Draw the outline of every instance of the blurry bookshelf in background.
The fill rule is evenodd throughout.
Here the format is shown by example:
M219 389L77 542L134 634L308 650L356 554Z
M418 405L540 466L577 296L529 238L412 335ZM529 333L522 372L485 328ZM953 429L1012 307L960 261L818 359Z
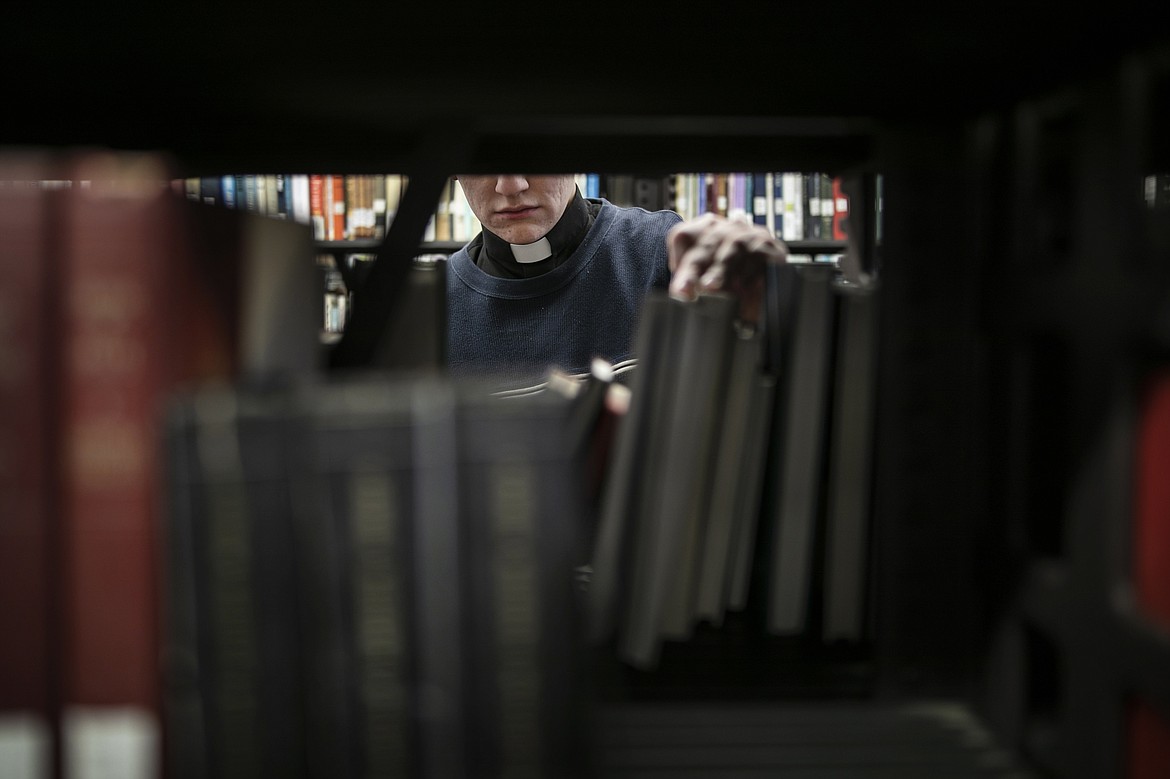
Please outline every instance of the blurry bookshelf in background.
M394 218L410 179L401 174L249 174L186 178L182 185L189 199L311 226L322 287L322 342L332 343L340 339L353 306L352 293L365 277ZM705 213L747 219L766 228L789 246L789 263L838 265L844 252L849 204L839 177L819 172L692 172L653 176L630 174L577 173L573 179L584 198L603 198L619 206L674 211L687 220ZM418 261L440 261L460 248L483 230L456 178L448 180L420 239Z
M586 197L603 197L620 206L642 207L648 210L672 209L685 219L693 219L705 213L749 220L767 229L790 246L790 262L838 264L846 241L845 221L849 211L849 202L842 189L840 177L821 172L791 172L685 172L656 177L631 175L589 174L581 190Z

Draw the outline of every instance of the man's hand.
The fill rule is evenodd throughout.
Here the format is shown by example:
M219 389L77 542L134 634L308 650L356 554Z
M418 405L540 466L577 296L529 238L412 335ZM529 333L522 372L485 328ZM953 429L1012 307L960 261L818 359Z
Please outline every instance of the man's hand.
M680 223L671 229L667 236L669 266L672 272L669 294L684 300L693 300L700 292L725 291L734 295L740 302L740 319L746 324L757 325L760 319L765 283L765 269L768 263L783 263L787 261L787 247L765 228L744 219L730 219L706 212L697 218Z

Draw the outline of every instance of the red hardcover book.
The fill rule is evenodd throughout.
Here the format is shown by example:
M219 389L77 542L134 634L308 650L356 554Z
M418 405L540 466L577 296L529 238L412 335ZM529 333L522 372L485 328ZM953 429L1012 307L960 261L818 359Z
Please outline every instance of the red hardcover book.
M1166 479L1170 471L1170 373L1163 373L1150 384L1137 430L1135 512L1132 544L1133 556L1133 585L1140 611L1163 631L1170 631L1170 480ZM1148 703L1139 699L1132 703L1129 713L1129 747L1128 776L1132 779L1151 779L1170 775L1170 723Z
M128 157L97 153L79 155L68 168L72 186L60 212L61 311L60 396L61 519L64 662L62 670L64 759L67 776L84 776L84 767L100 757L112 761L125 776L153 776L159 763L161 691L159 659L157 536L161 498L156 470L160 407L166 386L167 270L179 241L175 231L178 203L156 183L169 179L169 172L154 156Z
M313 231L313 235L316 240L326 240L327 236L324 199L324 182L326 178L322 175L315 174L309 176L310 216Z
M347 207L346 202L345 175L332 175L326 177L326 182L330 189L327 197L329 226L328 227L328 240L346 240L346 219Z
M847 237L846 224L849 208L849 201L842 188L840 177L833 177L831 183L832 203L833 209L831 227L831 239L835 241L845 241Z
M51 616L56 613L53 583L53 491L51 487L51 385L48 380L52 301L49 288L52 271L49 254L51 190L42 183L55 178L50 158L40 155L5 153L0 159L0 431L0 607L0 739L5 743L6 759L1 768L35 779L51 776L55 713L53 681L56 644Z
M166 184L173 176L166 156L88 152L70 156L65 174L73 183L56 204L55 250L58 268L59 346L56 351L58 492L60 496L60 532L62 751L66 777L86 777L86 766L102 764L128 779L158 775L163 745L163 627L167 614L160 594L165 578L161 565L166 503L161 458L164 411L172 393L185 385L235 376L240 360L242 270L251 251L243 225L252 221L292 226L246 213L207 208L179 197Z

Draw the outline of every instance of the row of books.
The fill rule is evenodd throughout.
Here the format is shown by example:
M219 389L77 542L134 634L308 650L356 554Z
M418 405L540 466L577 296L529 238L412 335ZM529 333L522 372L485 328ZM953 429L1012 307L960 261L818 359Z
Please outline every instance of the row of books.
M167 712L171 779L235 776L327 777L390 777L592 776L590 673L583 631L580 568L588 560L586 507L580 464L566 437L577 402L560 392L496 395L490 383L398 374L261 388L209 387L175 398L168 427L169 520L165 530L168 548Z
M0 645L0 775L81 779L105 775L141 779L157 777L161 753L159 649L159 534L163 524L158 446L162 433L160 410L172 392L201 382L280 372L313 372L323 361L315 309L320 297L308 227L189 202L172 186L173 173L161 155L28 150L0 152L0 427Z
M682 173L652 179L630 175L575 174L577 186L586 198L604 197L619 205L674 210L688 220L706 212L751 219L785 241L844 241L848 201L842 191L839 178L822 173L780 172L722 172L714 173ZM311 225L317 241L382 239L409 180L403 175L231 175L184 179L184 191L193 199ZM467 242L482 229L455 177L449 180L425 229L422 241Z
M764 332L743 332L735 323L735 302L728 296L711 294L687 304L659 294L647 299L637 335L638 366L630 381L630 407L619 423L597 508L598 523L589 593L589 636L634 667L651 670L657 665L664 641L686 642L700 623L720 627L728 613L746 609L752 580L766 581L766 630L777 636L813 635L828 644L857 644L867 638L869 491L872 457L875 301L871 293L835 285L831 268L811 264L772 268L770 327Z
M248 174L199 177L188 177L182 180L182 188L188 198L209 205L240 210L273 218L295 221L312 227L314 240L335 241L381 239L392 221L408 182L406 176L390 174L343 175L339 174Z

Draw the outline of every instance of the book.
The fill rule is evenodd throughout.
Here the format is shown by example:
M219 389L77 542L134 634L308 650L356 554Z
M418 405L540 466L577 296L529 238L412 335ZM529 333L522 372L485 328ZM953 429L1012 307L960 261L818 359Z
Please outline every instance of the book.
M328 240L338 241L345 240L350 237L347 233L346 216L347 211L346 192L346 176L339 174L326 174L325 179L325 200Z
M302 666L301 601L298 597L299 579L304 567L294 536L294 486L305 487L308 474L297 467L296 454L305 450L309 441L282 381L269 385L244 382L245 389L234 394L234 428L246 514L246 528L218 528L221 534L240 534L248 575L247 584L254 613L223 614L223 620L252 620L253 668L242 666L216 678L224 686L250 683L257 699L256 748L262 774L295 778L306 776L305 749L306 740ZM222 561L212 552L209 565L222 572ZM218 580L209 584L222 599L225 591ZM227 625L218 623L216 637L224 639Z
M454 387L443 381L409 384L414 436L412 451L413 532L411 554L415 561L410 610L410 632L417 642L414 683L426 696L413 707L417 729L416 776L465 776L470 770L467 724L467 646L463 640L466 589L461 581L463 569L459 518L464 497L460 490L457 398Z
M469 764L477 775L589 776L588 692L581 613L574 571L586 560L584 505L579 456L567 439L572 399L554 391L502 397L491 395L476 381L459 386L459 456L458 475L462 601L465 605L464 677L468 686L466 734Z
M63 664L60 668L64 770L78 777L100 754L124 776L151 776L160 763L160 694L157 539L160 474L155 469L155 448L160 436L160 400L169 389L170 264L157 261L162 256L182 264L184 256L181 207L189 206L161 183L173 178L161 156L79 152L64 160L63 178L78 184L62 191L57 226L61 308L59 325L58 424L60 511L60 568Z
M820 199L820 235L823 240L833 240L833 228L835 217L835 210L836 202L833 191L832 177L825 173L817 173L818 189L818 195Z
M767 465L777 381L776 377L766 372L758 372L753 383L748 414L751 424L745 443L744 463L738 474L729 543L729 558L724 585L725 610L743 611L746 607L759 537L758 529L763 502L764 476Z
M728 454L718 451L719 435L725 421L726 391L734 335L733 322L739 303L733 296L723 293L703 293L694 301L684 305L684 329L679 355L678 376L670 421L662 433L668 442L655 502L660 511L651 520L660 524L664 536L662 565L673 580L667 588L661 608L660 632L664 639L681 641L689 637L694 624L703 547L707 536L712 486L720 457Z
M694 617L718 626L722 621L728 598L727 587L734 558L733 541L740 518L739 506L742 473L760 467L755 461L763 456L759 448L751 445L753 427L760 425L760 420L752 416L760 366L760 340L757 334L737 333L732 346L728 372L726 394L711 478L710 497L707 511L705 536L700 548L701 552Z
M752 178L752 195L750 203L752 222L765 227L774 235L774 226L770 217L769 201L771 196L771 186L770 173L759 172L750 174Z
M325 205L325 176L313 173L309 178L310 212L310 217L314 239L320 241L327 240L328 236Z
M588 173L586 176L586 188L584 194L585 198L596 199L600 197L600 174L596 173Z
M308 478L318 485L308 496L320 502L319 509L299 512L296 521L303 565L304 613L307 754L311 775L411 775L415 769L413 673L414 651L408 621L412 580L413 444L411 399L405 388L370 378L317 388L305 395L300 408L311 424L313 469Z
M832 396L827 501L825 516L825 546L823 638L828 643L836 640L857 641L863 637L867 593L868 547L870 531L874 422L873 399L876 391L877 301L873 292L850 291L838 293L839 321Z
M274 174L270 178L272 188L271 201L276 204L272 215L279 219L289 219L291 214L290 190L288 184L288 176L281 174Z
M775 237L784 240L791 240L786 231L791 229L787 225L787 208L785 200L785 172L772 172L771 177L772 184L771 195L771 207L769 211L772 221L772 232Z
M847 230L849 210L849 200L843 189L841 176L834 176L831 180L831 188L834 207L833 211L831 235L833 241L845 241L848 237Z
M168 762L189 772L191 765L204 764L207 776L255 776L265 769L262 731L264 711L258 676L261 659L257 618L265 604L258 603L255 588L255 542L238 427L239 405L236 393L226 386L201 390L189 399L176 401L174 441L168 449L179 452L188 447L194 456L186 463L176 462L176 499L181 498L184 485L191 503L186 507L172 502L172 522L178 526L171 536L175 574L190 572L195 630L194 651L178 643L184 636L172 637L174 647L193 652L197 670L198 708L203 712L203 743L176 741L171 744L173 750L185 745L191 752L172 752Z
M597 528L590 555L591 579L586 595L587 639L596 646L619 638L619 631L625 631L627 605L632 599L635 551L642 529L638 527L650 445L649 430L655 408L655 392L661 388L672 357L664 348L672 322L674 307L665 293L650 293L644 301L634 339L634 353L640 362L630 381L629 405L619 420L599 502Z
M55 309L50 284L56 272L50 237L53 192L51 183L61 177L55 161L49 154L6 152L0 156L0 309L6 313L0 323L0 363L6 367L0 386L0 523L0 566L6 581L0 589L0 630L5 637L0 643L0 737L13 775L42 779L52 776L57 713L54 684L59 668L58 629L52 617L60 612L54 581L57 569L54 518L57 514L53 446L53 397L50 393Z
M644 345L639 358L638 383L631 397L630 415L644 416L644 421L634 431L643 438L634 491L629 496L630 524L626 567L628 572L617 635L616 653L619 658L634 667L649 668L656 664L660 653L661 619L671 573L661 562L670 547L668 529L648 519L659 512L657 486L663 481L667 450L667 426L672 415L683 329L683 305L664 292L648 294L642 311L650 313L655 327L648 333L655 341ZM595 560L594 576L602 572L597 569L601 561ZM655 314L650 307L662 309Z
M827 386L834 320L830 287L831 269L819 266L801 267L801 279L792 344L779 377L785 388L778 396L776 414L779 424L779 455L773 462L774 513L767 519L772 525L769 572L770 586L767 601L767 629L773 634L796 634L805 629L812 573L814 536L820 517L820 498L821 462L825 444Z

